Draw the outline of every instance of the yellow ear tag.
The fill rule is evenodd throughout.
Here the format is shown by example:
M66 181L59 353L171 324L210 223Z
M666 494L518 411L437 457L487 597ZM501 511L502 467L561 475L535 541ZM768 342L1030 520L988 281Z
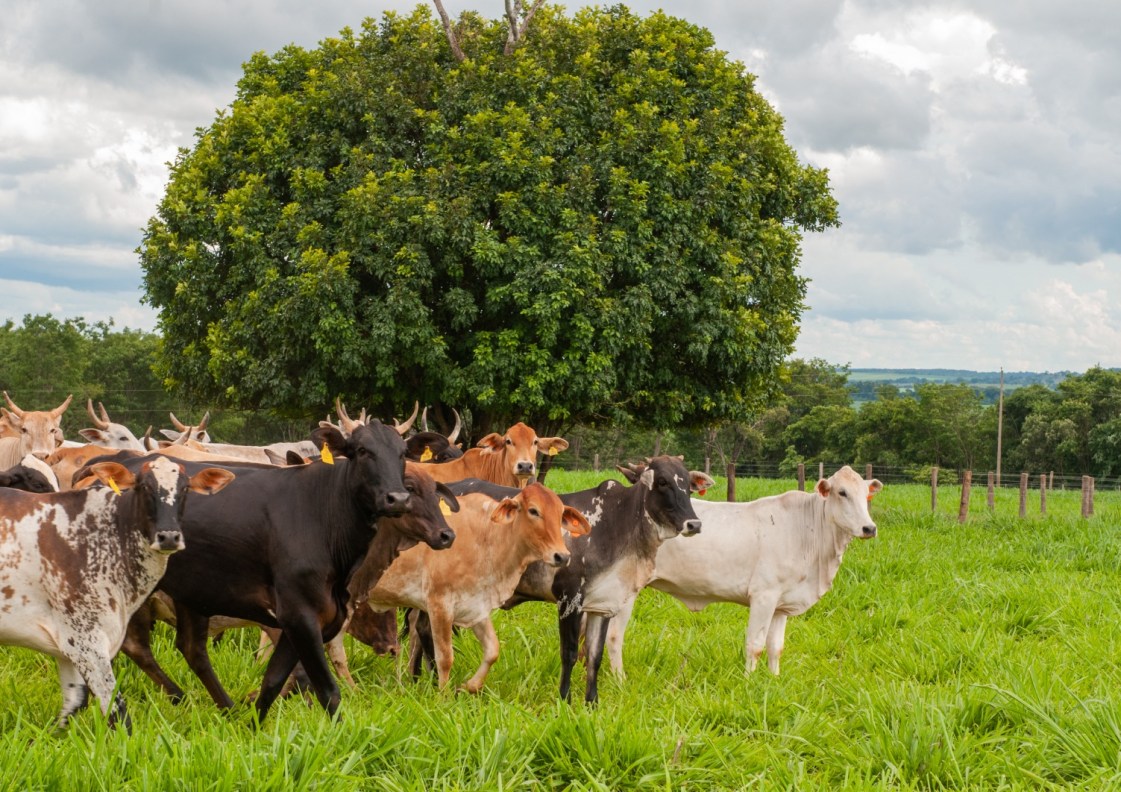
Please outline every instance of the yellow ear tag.
M557 448L552 446L551 446L548 451L548 455L551 456L555 456L558 452Z
M332 453L331 453L326 443L321 450L321 459L325 464L334 465L334 458Z
M420 457L420 462L427 462L432 459L434 455L429 446L425 446L424 450ZM443 501L440 502L443 503Z
M109 477L108 484L112 491L119 496L123 494L121 490L115 481L113 477Z
M439 507L442 514L446 516L451 514L452 511L446 501L441 498L439 502Z

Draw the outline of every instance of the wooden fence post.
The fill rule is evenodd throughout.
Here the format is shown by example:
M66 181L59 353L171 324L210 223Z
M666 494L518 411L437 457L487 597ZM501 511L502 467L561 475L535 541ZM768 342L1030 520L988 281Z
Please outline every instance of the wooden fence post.
M1091 476L1089 480L1090 497L1089 498L1089 512L1090 516L1094 516L1094 498L1096 490L1096 482L1095 478Z
M735 481L736 474L735 465L732 463L728 463L726 468L727 488L727 499L730 503L736 501L735 490Z
M805 490L805 464L800 462L797 467L798 490L804 492Z
M1048 487L1047 486L1047 474L1040 474L1040 501L1041 515L1046 515L1046 495Z
M972 470L967 470L963 472L960 506L959 504L958 524L964 524L967 520L971 488Z
M1049 489L1053 490L1054 486L1053 487L1053 482L1054 474L1052 470L1049 475L1049 484L1048 489Z
M1092 514L1091 499L1090 477L1084 474L1082 477L1081 504L1081 516L1086 519Z
M1019 517L1023 518L1026 517L1026 506L1028 479L1029 474L1026 472L1022 472L1020 479Z
M865 480L869 481L873 479L873 466L870 462L866 465L865 476Z
M936 466L931 468L931 507L932 513L936 511L937 505L938 470Z
M994 486L995 476L994 472L990 471L987 476L987 507L990 512L994 512Z
M819 462L819 467L818 480L825 479L824 472L825 472L824 467L824 462Z
M600 472L600 457L599 453L595 453L594 456L593 467L595 472Z

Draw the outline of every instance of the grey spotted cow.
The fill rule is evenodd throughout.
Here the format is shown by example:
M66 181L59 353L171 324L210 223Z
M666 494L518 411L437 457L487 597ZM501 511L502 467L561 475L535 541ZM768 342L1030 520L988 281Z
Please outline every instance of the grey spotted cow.
M231 472L215 468L205 469L188 479L181 464L160 456L133 473L115 461L91 465L91 472L107 487L59 493L35 494L0 488L0 644L25 647L56 657L63 698L59 727L86 704L91 689L111 723L129 723L123 700L114 690L116 682L110 662L121 646L131 614L146 600L166 570L169 555L185 546L179 526L187 490L208 494L218 491L234 478Z

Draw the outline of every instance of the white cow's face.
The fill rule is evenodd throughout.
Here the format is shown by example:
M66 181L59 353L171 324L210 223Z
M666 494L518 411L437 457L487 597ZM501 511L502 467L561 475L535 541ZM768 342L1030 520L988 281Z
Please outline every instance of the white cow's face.
M877 526L870 516L868 506L873 495L882 489L882 484L877 480L866 481L850 467L845 466L828 479L823 479L818 482L816 490L826 501L825 509L826 517L838 533L856 538L871 538L877 535Z
M70 395L59 407L49 411L26 411L18 407L5 391L4 395L9 409L0 408L9 433L21 439L21 456L31 454L43 460L63 444L63 432L61 428L61 418L71 400Z

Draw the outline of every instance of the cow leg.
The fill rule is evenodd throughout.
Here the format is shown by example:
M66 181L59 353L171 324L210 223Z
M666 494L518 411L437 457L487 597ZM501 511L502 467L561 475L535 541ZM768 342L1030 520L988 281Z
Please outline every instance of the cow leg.
M87 706L89 690L83 678L76 665L66 657L60 656L56 658L59 678L62 695L62 707L58 721L58 728L64 728L67 724L70 716Z
M611 619L608 628L606 642L606 649L611 669L620 681L625 680L626 677L623 664L623 646L625 631L633 612L636 596L628 599L621 606L616 616Z
M784 645L784 637L787 615L777 612L772 619L766 642L766 646L769 670L775 675L779 675L779 664Z
M471 693L477 693L482 687L490 669L499 657L500 645L491 619L487 617L481 622L471 627L482 646L482 659L479 667L476 672L463 686L464 691Z
M77 672L84 680L90 691L98 698L103 713L107 716L110 727L115 727L117 723L123 723L127 732L131 733L131 721L128 715L123 697L116 691L116 681L112 668L111 656L108 652L87 646L67 654L67 658L74 666ZM60 679L62 673L60 663Z
M343 629L326 644L327 654L336 673L350 688L356 688L357 686L349 670L348 660L343 640L345 625Z
M180 703L184 697L184 691L169 677L156 660L151 650L150 634L154 618L151 609L147 603L133 615L128 624L121 651L137 665L140 669L168 695L172 703Z
M607 631L611 617L598 614L588 614L585 630L586 672L586 690L585 699L587 703L596 703L598 699L598 674L602 660Z
M287 634L282 633L276 643L267 664L261 686L256 699L257 719L259 724L263 721L269 709L276 699L298 663L298 657L295 649Z
M452 639L453 631L453 622L451 614L442 607L438 605L428 612L434 652L438 684L440 688L445 688L450 680L450 673L454 658L454 652Z
M562 668L561 667L560 697L565 701L570 701L570 687L572 670L576 663L579 650L580 634L583 614L578 610L559 616L559 624Z
M750 674L756 668L759 658L766 649L768 632L777 604L777 599L773 597L769 598L758 597L752 600L745 639L746 673Z
M327 664L323 639L323 629L315 615L315 611L310 606L303 608L287 608L277 614L285 635L292 644L321 706L332 716L336 715L341 699L340 690L330 669Z
M194 612L177 602L176 607L176 617L177 627L176 646L192 670L204 686L217 706L223 709L231 708L234 703L219 681L210 661L207 647L209 618Z

